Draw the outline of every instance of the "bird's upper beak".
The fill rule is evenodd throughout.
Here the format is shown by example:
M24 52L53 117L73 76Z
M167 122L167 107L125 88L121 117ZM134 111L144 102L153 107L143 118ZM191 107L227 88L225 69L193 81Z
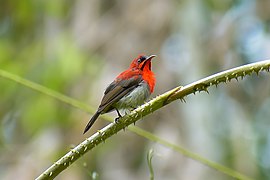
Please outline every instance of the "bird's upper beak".
M146 61L151 60L153 60L151 59L157 56L155 55L151 55L147 57Z

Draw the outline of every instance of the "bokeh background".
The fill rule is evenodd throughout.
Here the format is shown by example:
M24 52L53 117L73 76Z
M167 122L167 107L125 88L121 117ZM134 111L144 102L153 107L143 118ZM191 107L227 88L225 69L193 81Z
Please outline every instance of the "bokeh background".
M131 60L141 53L159 55L153 62L153 70L156 74L157 84L153 97L179 85L184 85L222 70L270 58L270 0L158 0L154 1L146 0L127 1L121 0L45 0L31 0L19 1L1 1L0 12L0 68L23 77L86 103L94 108L98 106L104 90L117 74L127 68ZM199 154L210 160L217 162L255 179L270 179L270 75L262 72L258 78L255 74L238 82L234 81L224 85L209 89L210 94L202 93L186 97L186 103L177 101L146 117L135 125ZM52 98L0 77L0 179L33 179L74 146L108 123L100 118L88 134L81 134L91 114L69 106ZM149 179L149 172L145 155L150 149L154 149L153 166L155 179L214 179L233 179L225 175L158 144L145 139L128 131L122 131L87 154L57 177L57 179L74 180L91 179L93 171L101 179ZM116 113L111 113L111 117L116 117Z

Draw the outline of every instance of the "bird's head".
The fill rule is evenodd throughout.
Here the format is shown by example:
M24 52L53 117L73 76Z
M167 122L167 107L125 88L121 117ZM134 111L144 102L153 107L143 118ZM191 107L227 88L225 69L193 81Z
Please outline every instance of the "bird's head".
M143 71L144 70L151 70L151 62L152 58L156 57L156 55L152 55L148 56L144 55L139 55L138 57L134 59L130 65L130 68L134 68L139 69Z

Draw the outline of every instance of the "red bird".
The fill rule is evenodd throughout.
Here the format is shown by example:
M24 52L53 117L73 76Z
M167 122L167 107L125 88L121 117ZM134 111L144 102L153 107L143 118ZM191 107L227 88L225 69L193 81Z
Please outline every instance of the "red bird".
M106 89L100 105L97 111L89 121L85 128L84 133L86 133L101 114L107 113L111 111L116 110L119 117L115 119L122 117L118 110L133 109L142 104L146 101L152 92L153 92L155 84L155 78L154 74L151 70L151 62L152 58L156 57L156 55L144 56L146 55L140 55L132 61L129 68L123 72L119 74L116 78Z

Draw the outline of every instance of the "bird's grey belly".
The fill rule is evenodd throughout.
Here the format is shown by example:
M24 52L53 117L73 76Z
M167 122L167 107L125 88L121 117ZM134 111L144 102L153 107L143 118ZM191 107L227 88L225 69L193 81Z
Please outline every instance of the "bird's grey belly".
M126 109L132 109L138 107L138 106L143 104L149 97L150 96L150 92L149 88L146 83L140 83L138 87L136 88L131 92L127 95L120 99L115 105L116 108L121 110Z

